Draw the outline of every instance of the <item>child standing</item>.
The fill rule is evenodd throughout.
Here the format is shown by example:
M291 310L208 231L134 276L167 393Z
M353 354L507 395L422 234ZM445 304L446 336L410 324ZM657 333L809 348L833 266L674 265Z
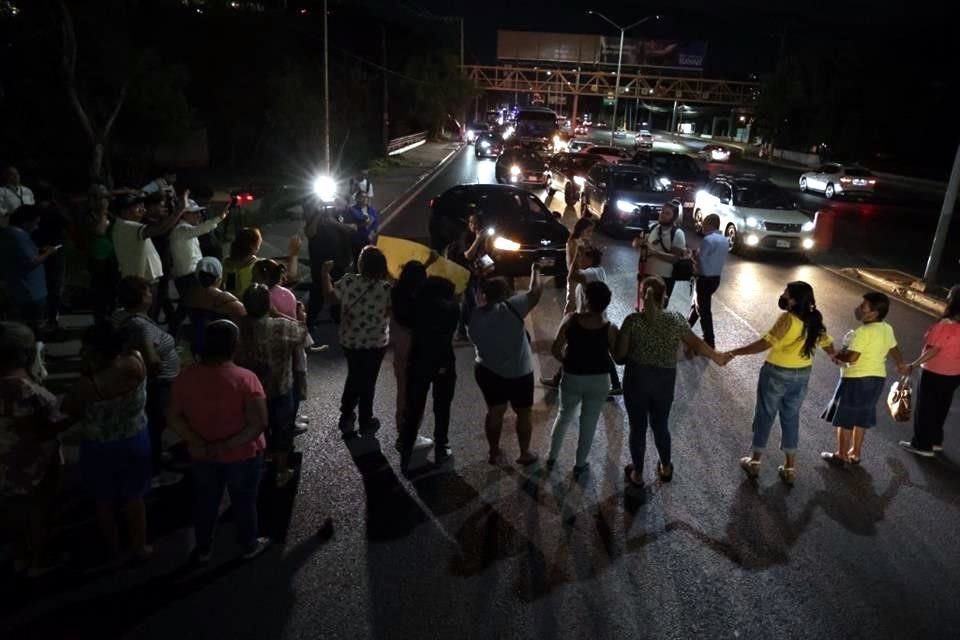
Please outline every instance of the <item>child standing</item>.
M892 357L898 368L903 366L903 358L896 341L893 328L884 320L889 310L890 302L887 296L878 292L869 292L864 295L860 304L854 311L855 317L862 324L850 333L842 350L833 357L833 361L841 366L841 376L833 399L823 416L836 427L837 446L835 452L822 452L821 457L828 462L860 464L865 431L876 424L876 405L883 391L886 375L886 357Z

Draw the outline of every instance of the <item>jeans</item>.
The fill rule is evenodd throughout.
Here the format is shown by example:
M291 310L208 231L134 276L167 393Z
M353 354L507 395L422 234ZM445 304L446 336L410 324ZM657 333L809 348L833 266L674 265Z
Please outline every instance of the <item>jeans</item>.
M786 454L793 454L798 449L800 410L806 393L811 367L797 368L786 368L766 363L761 368L757 389L757 399L753 427L753 451L757 454L762 453L766 447L774 421L779 413L782 436L781 441L781 450Z
M294 391L292 387L287 393L267 399L268 419L267 439L270 451L289 452L293 449L293 436L295 413Z
M162 435L167 426L167 413L170 400L172 380L152 379L148 381L145 411L147 416L151 448L152 467L154 475L161 473L162 459Z
M922 371L917 389L916 404L914 418L914 435L911 445L918 449L928 451L935 445L942 446L943 440L943 427L949 414L954 394L960 385L960 375L951 376L938 374L927 370Z
M645 457L646 435L648 424L653 432L655 443L661 462L667 464L671 463L671 436L669 430L669 416L674 397L676 369L633 364L628 364L625 370L624 381L624 400L630 426L629 445L633 465L638 474L642 471Z
M244 550L249 550L256 542L258 526L257 495L262 472L262 454L237 462L194 462L192 470L194 489L194 525L197 550L201 553L209 553L213 540L213 536L224 489L228 488L238 542Z
M691 327L700 319L704 340L710 347L715 347L715 339L712 310L712 297L719 287L720 281L720 276L699 276L696 280L695 290L696 294L695 301L691 308L688 320Z
M468 327L474 310L476 309L476 291L478 284L474 276L471 276L467 286L463 293L463 296L460 307L460 320L458 328L458 332L466 333Z
M400 426L401 452L409 455L413 448L424 416L428 392L433 385L433 405L435 425L434 430L434 442L436 447L447 447L452 404L456 385L455 361L439 366L423 365L412 361L407 371L406 399L403 417Z
M306 325L310 331L314 331L320 314L324 307L324 302L321 284L321 274L320 265L329 258L318 258L316 261L311 255L311 266L316 265L316 268L311 268L311 285L307 302L306 319ZM335 266L330 273L331 280L335 282L344 275L345 271L342 268ZM337 306L331 306L329 310L331 315L331 319L335 322L339 322L339 318L336 314Z
M560 408L552 430L550 452L547 459L555 460L559 454L568 426L575 418L579 408L579 432L575 466L581 467L586 464L594 438L600 415L610 389L610 380L608 374L578 375L564 372L560 386L559 398Z
M385 348L344 348L348 370L341 401L341 420L347 419L352 420L355 415L355 410L359 407L359 418L361 426L370 422L373 418L373 405L376 385L385 351Z

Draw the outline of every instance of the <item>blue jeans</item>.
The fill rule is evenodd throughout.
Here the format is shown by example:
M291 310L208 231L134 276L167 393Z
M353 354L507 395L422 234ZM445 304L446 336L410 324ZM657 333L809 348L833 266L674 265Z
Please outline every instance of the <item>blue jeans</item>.
M632 364L628 364L625 369L623 384L624 399L630 427L629 446L633 464L637 473L642 473L645 458L646 436L648 424L653 432L654 438L660 461L666 464L671 463L671 435L669 431L669 416L674 396L676 376L676 369Z
M753 451L757 454L762 453L766 447L774 421L779 413L782 436L781 441L781 450L787 454L795 454L799 439L799 429L800 409L806 394L811 367L797 368L786 368L766 363L761 368L757 389L757 399L753 427Z
M197 550L201 553L208 553L211 547L220 504L225 487L229 490L234 522L237 532L237 540L244 550L250 549L256 542L258 526L257 497L262 471L262 453L252 458L235 462L195 462L192 469L194 485L194 525Z
M579 408L579 432L575 463L579 468L586 464L595 434L600 414L610 390L610 379L608 374L586 375L577 375L565 372L562 377L559 396L560 408L553 427L550 452L548 457L551 461L556 459L562 446L563 440L569 424L576 418Z

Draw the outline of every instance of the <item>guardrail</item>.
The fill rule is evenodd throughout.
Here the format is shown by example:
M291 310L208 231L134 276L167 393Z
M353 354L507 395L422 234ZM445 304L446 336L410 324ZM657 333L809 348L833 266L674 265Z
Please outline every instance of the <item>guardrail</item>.
M386 146L386 151L388 155L396 155L426 143L427 131L422 131L413 134L396 138L389 140Z

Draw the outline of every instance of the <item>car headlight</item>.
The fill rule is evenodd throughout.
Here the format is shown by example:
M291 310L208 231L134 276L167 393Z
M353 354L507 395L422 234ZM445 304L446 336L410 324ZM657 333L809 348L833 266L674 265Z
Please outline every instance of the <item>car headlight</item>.
M616 204L618 210L624 213L631 213L637 208L635 204L625 200L618 200Z
M509 172L512 176L518 176L521 174L521 170L519 166L515 165L514 165L510 167Z
M802 240L802 248L805 250L810 250L814 248L815 243L813 238L806 238Z
M321 201L326 203L333 202L336 197L336 182L332 177L325 175L316 177L313 183L313 189L315 194Z
M666 177L660 177L659 179L659 183L665 188L666 188L670 187L672 183L670 179Z
M756 218L751 216L746 219L746 223L747 227L755 229L761 227L762 221Z
M489 142L485 140L480 143L481 148L486 149L490 147L490 143Z
M803 232L813 232L815 229L815 221L808 221L802 225L801 230Z
M493 248L500 251L505 251L512 252L519 251L522 246L518 243L501 236L497 236L493 242Z
M573 182L580 187L583 187L585 184L585 178L581 176L574 176L573 178Z
M475 137L475 133L473 131L469 130L466 132L467 139L472 141Z

